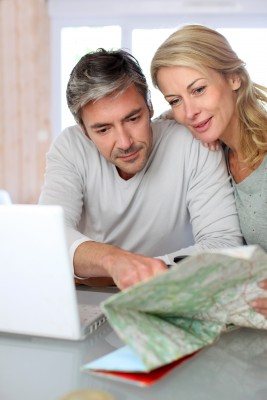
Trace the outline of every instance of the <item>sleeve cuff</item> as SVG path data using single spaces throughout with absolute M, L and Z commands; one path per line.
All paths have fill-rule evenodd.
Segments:
M 78 246 L 83 243 L 87 241 L 91 241 L 87 238 L 84 237 L 79 239 L 75 241 L 74 241 L 69 250 L 71 262 L 72 267 L 73 271 L 73 276 L 77 279 L 81 280 L 85 280 L 89 278 L 84 277 L 80 277 L 76 275 L 75 276 L 74 267 L 74 261 L 73 263 L 74 258 L 74 254 Z
M 162 256 L 155 257 L 153 258 L 159 259 L 165 262 L 166 265 L 171 265 L 175 263 L 169 259 L 171 258 L 168 257 L 168 255 L 164 255 Z

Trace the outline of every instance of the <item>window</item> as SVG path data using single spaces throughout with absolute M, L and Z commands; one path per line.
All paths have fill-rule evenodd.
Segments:
M 246 63 L 246 67 L 253 81 L 267 87 L 267 28 L 230 28 L 232 29 L 227 28 L 223 29 L 218 29 L 218 31 L 224 35 L 228 40 L 232 47 L 239 57 L 241 59 Z
M 162 95 L 159 90 L 155 89 L 153 86 L 150 75 L 150 64 L 153 56 L 156 50 L 159 46 L 175 29 L 134 29 L 132 33 L 132 52 L 139 62 L 147 79 L 150 88 L 151 94 L 151 98 L 154 110 L 154 116 L 158 116 L 165 110 L 168 108 L 167 102 Z
M 253 80 L 261 84 L 267 85 L 267 30 L 266 25 L 267 3 L 260 0 L 242 0 L 242 4 L 212 0 L 206 3 L 200 0 L 189 2 L 174 2 L 169 1 L 167 8 L 164 1 L 160 2 L 152 0 L 134 0 L 130 3 L 123 0 L 113 0 L 111 9 L 109 0 L 95 1 L 94 7 L 84 0 L 49 0 L 49 10 L 51 18 L 52 44 L 52 88 L 53 92 L 52 103 L 52 133 L 55 138 L 66 125 L 73 124 L 73 119 L 66 105 L 65 92 L 69 75 L 74 65 L 80 57 L 88 51 L 99 47 L 110 48 L 116 48 L 121 47 L 131 52 L 138 59 L 150 85 L 152 100 L 156 115 L 160 114 L 168 106 L 159 91 L 153 88 L 150 78 L 150 63 L 155 50 L 162 41 L 174 30 L 179 26 L 190 23 L 196 23 L 206 25 L 217 29 L 225 35 L 240 58 L 247 62 L 247 67 Z
M 83 55 L 90 51 L 94 51 L 98 48 L 102 47 L 108 49 L 121 47 L 121 28 L 118 26 L 106 26 L 102 27 L 75 27 L 63 28 L 61 31 L 61 130 L 68 126 L 75 124 L 74 119 L 67 106 L 66 99 L 66 88 L 70 73 L 75 65 Z

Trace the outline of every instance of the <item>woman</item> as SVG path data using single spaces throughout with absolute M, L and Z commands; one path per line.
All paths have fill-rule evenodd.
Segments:
M 177 30 L 158 48 L 152 60 L 151 73 L 153 84 L 160 90 L 171 107 L 173 116 L 177 122 L 186 126 L 196 138 L 205 143 L 212 144 L 219 140 L 224 144 L 227 165 L 234 191 L 242 232 L 247 244 L 258 244 L 267 252 L 267 99 L 267 88 L 252 82 L 243 62 L 232 49 L 225 37 L 216 31 L 200 25 L 187 25 Z M 267 299 L 258 299 L 253 302 L 253 307 L 267 316 Z M 259 284 L 267 290 L 267 280 Z

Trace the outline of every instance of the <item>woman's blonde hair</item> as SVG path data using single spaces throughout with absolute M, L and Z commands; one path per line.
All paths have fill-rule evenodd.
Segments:
M 241 81 L 241 85 L 237 92 L 237 109 L 240 120 L 240 136 L 241 150 L 246 164 L 253 169 L 257 163 L 261 161 L 267 152 L 267 88 L 253 82 L 252 81 L 246 69 L 245 64 L 236 54 L 225 37 L 216 31 L 207 27 L 199 25 L 187 25 L 182 27 L 169 36 L 157 50 L 152 60 L 151 67 L 151 75 L 154 86 L 158 88 L 157 77 L 159 69 L 163 67 L 181 66 L 199 69 L 211 68 L 225 76 L 232 74 L 237 75 Z

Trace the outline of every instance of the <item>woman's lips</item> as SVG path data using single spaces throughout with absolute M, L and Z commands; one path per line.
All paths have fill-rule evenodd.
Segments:
M 193 129 L 198 132 L 201 133 L 202 133 L 209 129 L 209 128 L 211 124 L 212 117 L 209 118 L 197 124 L 193 125 Z

